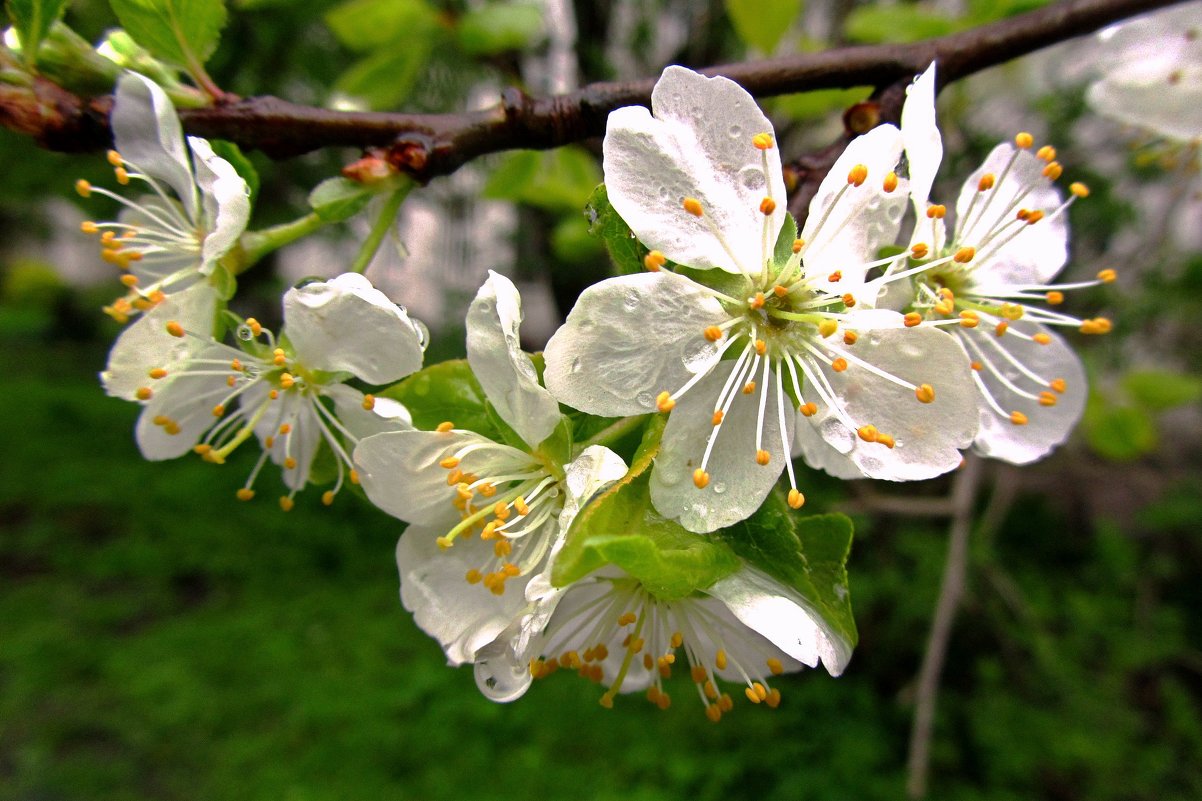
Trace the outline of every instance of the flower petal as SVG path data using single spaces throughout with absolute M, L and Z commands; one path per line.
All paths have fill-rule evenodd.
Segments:
M 301 490 L 308 481 L 312 465 L 323 439 L 322 428 L 313 405 L 316 401 L 308 396 L 292 392 L 281 393 L 278 400 L 269 400 L 271 388 L 263 381 L 247 389 L 239 399 L 248 416 L 264 405 L 268 407 L 255 426 L 255 433 L 264 450 L 268 452 L 273 463 L 281 468 L 283 481 L 290 490 Z
M 705 533 L 741 521 L 757 510 L 784 468 L 785 451 L 780 432 L 775 377 L 753 394 L 745 394 L 739 390 L 722 423 L 706 469 L 712 477 L 707 488 L 698 489 L 693 480 L 694 470 L 700 467 L 708 439 L 714 430 L 713 417 L 719 394 L 736 363 L 727 361 L 722 363 L 678 401 L 668 421 L 650 483 L 651 501 L 662 515 L 676 519 L 688 530 Z M 762 392 L 767 392 L 761 447 L 770 454 L 769 464 L 761 465 L 756 462 L 756 434 L 759 405 Z M 794 411 L 786 409 L 786 441 L 791 441 Z M 763 382 L 758 371 L 753 380 Z
M 359 274 L 347 273 L 325 282 L 317 282 L 291 289 L 284 296 L 284 329 L 299 359 L 306 367 L 333 372 L 349 372 L 372 385 L 393 382 L 420 369 L 423 355 L 422 337 L 404 310 L 393 303 Z
M 666 68 L 652 93 L 652 114 L 637 105 L 610 113 L 603 147 L 605 179 L 610 203 L 641 241 L 650 248 L 662 251 L 669 259 L 695 268 L 717 268 L 730 272 L 760 271 L 763 257 L 769 257 L 785 215 L 786 198 L 778 150 L 758 151 L 751 140 L 757 133 L 773 133 L 773 127 L 747 92 L 726 77 L 709 78 L 681 67 Z M 767 195 L 776 200 L 776 208 L 768 218 L 767 250 L 764 254 L 765 220 L 759 205 Z M 684 198 L 698 199 L 707 219 L 697 218 L 682 208 Z M 714 233 L 715 227 L 725 244 Z
M 957 203 L 956 246 L 973 246 L 977 251 L 974 273 L 975 283 L 988 285 L 1046 283 L 1059 272 L 1067 261 L 1068 232 L 1066 215 L 1051 213 L 1060 206 L 1061 196 L 1052 183 L 1041 174 L 1046 163 L 1026 150 L 1017 151 L 1012 144 L 1004 143 L 994 148 L 983 164 L 964 183 Z M 984 238 L 1002 225 L 1010 226 L 1007 231 L 1022 230 L 1019 234 L 999 249 L 983 242 Z M 1045 217 L 1034 225 L 1024 225 L 1015 218 L 1021 208 L 1043 211 Z M 979 182 L 986 173 L 993 175 L 997 183 L 984 194 L 979 191 Z
M 408 409 L 398 401 L 385 397 L 375 397 L 371 410 L 364 408 L 365 397 L 363 393 L 344 384 L 334 384 L 322 388 L 321 395 L 333 399 L 337 418 L 344 428 L 357 438 L 362 439 L 374 434 L 392 431 L 413 430 L 412 420 Z
M 907 97 L 901 112 L 901 131 L 909 172 L 911 198 L 917 216 L 920 220 L 924 217 L 932 186 L 943 156 L 943 146 L 941 136 L 936 124 L 935 94 L 936 84 L 936 65 L 933 61 L 929 68 L 907 88 Z
M 135 439 L 144 458 L 154 461 L 176 458 L 190 451 L 217 421 L 212 409 L 230 393 L 224 376 L 181 373 L 162 380 L 163 384 L 154 386 L 154 394 L 139 417 L 135 431 Z M 197 353 L 197 358 L 223 358 L 226 351 L 223 347 L 214 345 Z M 169 433 L 173 426 L 162 424 L 168 421 L 178 427 L 177 433 Z
M 183 203 L 189 217 L 195 221 L 198 211 L 197 190 L 194 183 L 192 167 L 184 146 L 184 139 L 176 112 L 169 98 L 156 83 L 136 73 L 125 73 L 117 83 L 111 121 L 115 145 L 121 156 L 138 170 L 169 185 Z
M 218 299 L 215 289 L 204 283 L 199 283 L 181 292 L 170 295 L 134 322 L 119 336 L 110 352 L 106 368 L 99 376 L 107 395 L 135 401 L 137 390 L 150 384 L 149 371 L 155 368 L 168 369 L 185 361 L 207 345 L 204 338 L 212 335 Z M 174 337 L 165 330 L 169 321 L 176 321 L 195 336 Z
M 467 313 L 467 357 L 473 373 L 482 386 L 489 401 L 500 415 L 529 446 L 536 447 L 551 434 L 561 419 L 558 403 L 548 390 L 539 385 L 537 374 L 529 357 L 521 348 L 519 331 L 522 315 L 520 296 L 512 282 L 504 276 L 489 270 L 489 277 L 478 292 Z
M 202 273 L 210 273 L 216 261 L 234 246 L 247 226 L 251 209 L 248 185 L 229 162 L 215 154 L 207 141 L 197 137 L 188 137 L 188 143 L 193 153 L 197 184 L 201 194 L 206 232 L 202 244 Z
M 704 328 L 724 322 L 728 316 L 718 301 L 702 287 L 683 277 L 666 271 L 608 279 L 590 287 L 581 294 L 566 321 L 547 344 L 545 381 L 552 394 L 564 403 L 587 413 L 605 416 L 626 416 L 656 411 L 656 393 L 676 390 L 694 375 L 709 370 L 718 358 L 718 345 L 704 338 Z
M 757 569 L 748 566 L 720 580 L 706 590 L 708 594 L 722 601 L 739 621 L 771 642 L 789 656 L 810 667 L 816 667 L 820 661 L 832 676 L 839 676 L 847 666 L 853 649 L 852 645 L 836 634 L 806 600 L 795 591 Z
M 975 330 L 958 332 L 973 359 L 981 360 L 981 353 L 1005 379 L 1000 378 L 989 368 L 976 371 L 976 376 L 1005 413 L 1017 411 L 1026 416 L 1027 424 L 1015 425 L 1008 416 L 999 415 L 984 399 L 980 400 L 980 428 L 973 448 L 983 455 L 1016 464 L 1025 464 L 1041 459 L 1066 440 L 1082 414 L 1088 392 L 1086 376 L 1081 362 L 1067 343 L 1041 325 L 1022 320 L 1010 323 L 1011 330 L 1030 336 L 1039 333 L 1047 334 L 1051 339 L 1046 346 L 1010 333 L 998 339 L 991 331 Z M 1029 393 L 1051 392 L 1055 405 L 1047 406 L 1011 391 L 1006 382 Z M 1002 354 L 1001 350 L 1043 380 L 1037 383 Z M 1064 379 L 1066 392 L 1060 393 L 1050 390 L 1050 383 L 1056 379 Z
M 465 579 L 466 572 L 488 562 L 492 555 L 492 545 L 477 538 L 462 542 L 444 551 L 436 545 L 440 530 L 414 525 L 398 541 L 396 556 L 401 581 L 400 593 L 403 606 L 412 613 L 419 626 L 438 641 L 445 651 L 449 665 L 457 665 L 473 661 L 479 649 L 495 640 L 525 606 L 524 587 L 527 577 L 517 577 L 507 580 L 504 594 L 497 597 L 481 586 L 468 585 Z

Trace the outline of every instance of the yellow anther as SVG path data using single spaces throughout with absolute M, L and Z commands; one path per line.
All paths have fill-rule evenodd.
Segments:
M 169 321 L 166 325 L 166 331 L 173 337 L 181 338 L 185 335 L 185 331 L 180 323 L 176 321 Z
M 1008 329 L 1009 323 L 1004 320 L 997 323 L 995 327 L 995 335 L 999 337 L 1003 336 Z
M 1032 336 L 1033 341 L 1041 345 L 1048 345 L 1052 341 L 1050 335 L 1045 332 L 1038 332 Z
M 861 440 L 871 443 L 876 441 L 878 437 L 878 432 L 875 426 L 869 424 L 858 428 L 857 434 Z
M 149 401 L 153 395 L 153 390 L 149 387 L 141 387 L 136 390 L 136 398 L 141 401 Z
M 854 345 L 858 339 L 858 332 L 848 330 L 844 332 L 843 340 L 846 345 Z
M 921 384 L 916 388 L 915 393 L 917 400 L 923 403 L 930 403 L 934 401 L 935 397 L 935 392 L 933 387 L 929 384 Z
M 335 498 L 335 494 L 333 490 L 327 490 L 322 494 L 321 499 L 322 504 L 326 506 L 331 506 L 333 503 Z
M 626 626 L 632 624 L 637 621 L 637 616 L 632 612 L 628 611 L 619 616 L 618 621 L 617 620 L 619 626 Z
M 800 509 L 805 503 L 805 495 L 796 489 L 794 488 L 789 491 L 787 498 L 788 505 L 793 509 Z
M 1014 425 L 1019 426 L 1028 424 L 1028 419 L 1026 415 L 1018 411 L 1012 411 L 1009 416 L 1010 422 Z
M 682 205 L 685 211 L 693 216 L 700 217 L 703 215 L 703 210 L 701 204 L 697 199 L 691 197 L 687 197 L 682 200 Z
M 278 399 L 279 395 L 279 391 L 273 388 L 268 392 L 269 399 L 273 401 Z
M 660 692 L 655 703 L 656 705 L 661 711 L 666 710 L 671 707 L 671 700 L 669 694 L 665 692 Z
M 849 293 L 846 293 L 841 296 L 841 299 L 844 305 L 849 308 L 856 306 L 856 300 L 853 294 Z
M 779 689 L 774 688 L 768 691 L 766 698 L 764 700 L 766 705 L 770 708 L 774 709 L 779 706 L 781 699 L 781 694 Z
M 644 257 L 643 262 L 644 266 L 648 271 L 655 272 L 659 272 L 666 262 L 666 258 L 664 254 L 657 250 L 652 250 Z
M 1089 197 L 1090 191 L 1088 186 L 1081 182 L 1072 182 L 1069 187 L 1071 193 L 1075 196 L 1081 198 Z
M 759 206 L 760 212 L 766 216 L 773 214 L 776 208 L 776 203 L 771 197 L 764 197 Z
M 1033 146 L 1034 140 L 1032 134 L 1025 132 L 1021 132 L 1016 135 L 1014 142 L 1016 146 L 1021 149 L 1028 149 Z
M 443 421 L 436 427 L 436 431 L 440 433 L 446 433 L 451 431 L 455 428 L 453 422 L 449 421 Z
M 281 348 L 275 348 L 273 352 L 273 363 L 277 366 L 283 366 L 287 361 L 287 357 L 285 351 Z
M 837 321 L 833 319 L 827 318 L 821 321 L 818 326 L 818 331 L 822 337 L 829 337 L 837 331 L 838 327 Z
M 477 490 L 481 496 L 488 498 L 495 496 L 496 492 L 496 488 L 492 483 L 485 482 L 478 485 Z
M 1037 157 L 1046 162 L 1052 162 L 1056 157 L 1056 149 L 1050 145 L 1044 145 L 1037 150 L 1036 155 Z
M 885 177 L 882 186 L 884 192 L 889 193 L 895 191 L 898 185 L 898 177 L 896 173 L 890 170 Z
M 112 167 L 117 167 L 122 166 L 123 161 L 118 151 L 112 149 L 106 150 L 106 159 Z
M 945 217 L 946 213 L 946 207 L 941 204 L 933 204 L 926 209 L 926 216 L 931 219 L 941 219 Z
M 784 285 L 776 284 L 772 289 L 773 294 L 780 298 L 784 297 L 788 294 L 788 290 Z
M 848 370 L 848 363 L 846 359 L 842 357 L 840 357 L 833 360 L 830 367 L 836 372 L 842 372 Z
M 294 377 L 289 373 L 285 372 L 280 375 L 279 380 L 280 387 L 285 390 L 291 389 L 295 385 L 296 381 Z
M 878 433 L 876 442 L 890 449 L 894 448 L 896 443 L 892 435 L 884 433 Z
M 766 352 L 767 348 L 766 344 L 763 340 L 757 339 L 754 344 L 754 348 L 759 356 L 764 356 Z
M 765 301 L 765 297 L 763 292 L 757 292 L 754 296 L 748 299 L 748 303 L 749 307 L 755 310 L 758 310 L 763 308 Z
M 752 138 L 752 142 L 755 148 L 761 150 L 770 150 L 774 145 L 774 139 L 771 133 L 764 132 L 755 134 Z
M 709 474 L 701 468 L 696 468 L 693 473 L 693 482 L 698 489 L 703 489 L 708 485 L 710 478 Z
M 672 399 L 670 393 L 666 391 L 661 391 L 656 398 L 656 406 L 659 412 L 668 412 L 672 410 L 676 404 L 675 400 Z
M 748 381 L 742 389 L 743 394 L 749 395 L 754 393 L 756 388 L 756 381 Z
M 767 450 L 759 449 L 756 453 L 755 459 L 756 463 L 762 466 L 768 465 L 771 459 L 771 455 Z
M 212 446 L 205 443 L 201 443 L 194 446 L 192 450 L 197 454 L 203 457 L 212 450 Z M 163 415 L 155 416 L 153 421 L 155 425 L 166 426 L 172 422 L 171 419 Z
M 273 447 L 275 440 L 273 436 L 267 436 L 264 441 L 264 447 L 269 449 Z
M 927 245 L 923 243 L 916 243 L 911 248 L 911 257 L 915 259 L 921 259 L 926 257 L 929 251 L 929 249 Z
M 999 307 L 999 314 L 1008 321 L 1015 321 L 1021 319 L 1024 314 L 1024 307 L 1018 304 L 1004 303 Z
M 975 361 L 970 362 L 970 368 L 976 371 L 981 371 L 983 368 L 983 364 L 979 361 Z
M 904 315 L 903 320 L 905 327 L 914 327 L 920 325 L 922 322 L 923 318 L 921 314 L 917 312 L 909 312 Z
M 282 511 L 287 512 L 291 511 L 294 505 L 293 497 L 285 496 L 281 496 L 279 500 L 279 505 Z
M 285 469 L 295 469 L 297 465 L 296 459 L 292 457 L 286 457 L 284 463 Z
M 460 463 L 460 459 L 454 456 L 449 456 L 442 459 L 438 464 L 445 469 L 451 469 L 457 467 Z
M 690 669 L 690 677 L 693 682 L 699 684 L 703 684 L 707 679 L 707 674 L 705 668 L 700 665 L 692 665 Z
M 651 670 L 655 665 L 655 661 L 650 653 L 645 653 L 643 656 L 642 662 L 645 670 Z
M 1104 283 L 1110 283 L 1115 281 L 1117 277 L 1116 270 L 1107 268 L 1100 271 L 1097 275 L 1098 280 Z
M 468 569 L 465 574 L 465 579 L 467 583 L 475 585 L 481 582 L 483 578 L 482 572 L 475 568 Z
M 248 318 L 245 323 L 252 333 L 255 338 L 261 335 L 263 329 L 261 324 L 254 318 Z
M 866 165 L 862 164 L 857 164 L 849 171 L 847 180 L 848 184 L 858 187 L 864 183 L 868 175 L 868 169 Z
M 1044 213 L 1039 210 L 1034 210 L 1029 212 L 1026 221 L 1028 225 L 1034 225 L 1044 218 Z
M 995 175 L 991 173 L 987 173 L 979 179 L 978 186 L 978 192 L 984 192 L 992 189 L 996 181 Z
M 1065 297 L 1063 293 L 1059 291 L 1052 290 L 1047 292 L 1045 296 L 1046 302 L 1051 305 L 1058 305 L 1064 302 Z
M 703 335 L 707 341 L 716 342 L 722 338 L 723 334 L 722 329 L 716 325 L 707 326 L 703 331 Z
M 278 434 L 282 436 L 291 433 L 292 427 L 290 423 L 284 423 L 279 426 Z
M 954 311 L 954 302 L 946 300 L 942 300 L 934 305 L 933 310 L 937 313 L 944 316 L 950 316 Z
M 712 421 L 712 426 L 718 426 L 723 422 L 724 418 L 724 412 L 721 410 L 715 410 L 713 414 Z
M 953 257 L 954 262 L 964 264 L 970 262 L 975 256 L 975 248 L 966 246 L 957 250 Z
M 711 722 L 718 723 L 721 719 L 722 713 L 719 707 L 715 704 L 710 704 L 706 706 L 705 714 Z
M 843 276 L 842 272 L 840 270 L 836 270 L 828 275 L 827 280 L 832 283 L 836 283 L 842 280 Z
M 785 671 L 782 663 L 779 659 L 772 657 L 767 659 L 766 664 L 773 675 L 780 675 Z
M 86 180 L 80 179 L 75 182 L 75 191 L 82 197 L 89 197 L 92 190 L 91 184 Z
M 725 670 L 727 666 L 727 656 L 725 650 L 719 649 L 715 655 L 715 665 L 718 670 Z
M 817 413 L 818 409 L 817 405 L 812 402 L 807 402 L 800 405 L 798 410 L 804 417 L 811 417 Z
M 1059 394 L 1064 394 L 1068 386 L 1064 378 L 1057 378 L 1048 383 L 1051 389 Z
M 120 280 L 122 284 L 129 288 L 135 287 L 140 282 L 137 276 L 131 273 L 128 273 L 121 276 Z
M 744 691 L 746 696 L 753 704 L 757 704 L 761 703 L 761 699 L 752 687 L 747 687 Z
M 348 478 L 349 482 L 353 485 L 358 485 L 360 482 L 358 471 L 353 469 L 348 472 Z
M 80 225 L 81 232 L 87 234 L 95 234 L 99 232 L 99 226 L 94 221 L 83 221 Z
M 226 407 L 222 404 L 216 404 L 212 409 L 212 415 L 218 418 L 223 417 L 226 411 Z
M 1079 329 L 1082 334 L 1097 335 L 1109 333 L 1112 329 L 1112 322 L 1106 318 L 1101 317 L 1084 320 Z
M 683 644 L 683 632 L 677 631 L 672 634 L 670 641 L 670 647 L 675 648 L 680 648 Z
M 713 681 L 707 679 L 704 683 L 702 688 L 703 692 L 708 699 L 713 700 L 717 699 L 720 696 L 716 686 Z
M 115 178 L 120 185 L 128 185 L 130 180 L 128 172 L 124 167 L 119 166 L 114 169 Z
M 246 487 L 244 487 L 237 490 L 235 494 L 236 498 L 241 501 L 248 501 L 254 498 L 255 494 L 253 490 Z
M 1042 174 L 1050 180 L 1054 181 L 1059 179 L 1061 177 L 1063 169 L 1059 162 L 1052 161 L 1045 166 L 1042 171 Z
M 163 368 L 154 368 L 148 371 L 149 377 L 153 379 L 160 379 L 166 377 L 169 373 Z
M 641 637 L 636 637 L 631 639 L 630 643 L 628 644 L 628 648 L 631 653 L 640 653 L 645 645 L 645 640 Z M 650 659 L 650 654 L 646 655 Z
M 520 496 L 513 501 L 514 509 L 522 516 L 529 515 L 530 509 L 524 497 Z
M 805 243 L 804 239 L 799 238 L 794 240 L 793 244 L 791 249 L 793 254 L 798 254 L 802 249 Z
M 1043 406 L 1048 407 L 1055 406 L 1058 401 L 1058 399 L 1055 394 L 1049 391 L 1042 391 L 1039 395 L 1039 403 Z
M 370 411 L 374 410 L 375 402 L 375 396 L 369 393 L 364 395 L 364 398 L 362 404 L 363 409 Z
M 231 388 L 235 386 L 236 382 L 235 376 L 227 376 L 226 381 L 227 386 Z
M 510 541 L 502 538 L 497 540 L 494 544 L 494 553 L 497 558 L 502 558 L 508 555 L 512 552 L 512 545 Z

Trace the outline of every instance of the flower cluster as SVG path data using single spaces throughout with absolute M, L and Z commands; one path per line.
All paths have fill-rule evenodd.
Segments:
M 718 721 L 741 699 L 775 708 L 781 701 L 780 674 L 820 665 L 837 677 L 856 645 L 844 571 L 851 523 L 838 515 L 802 516 L 804 470 L 896 481 L 927 479 L 957 468 L 966 449 L 1019 464 L 1039 459 L 1065 439 L 1084 406 L 1082 366 L 1053 326 L 1104 334 L 1110 323 L 1060 312 L 1065 291 L 1114 279 L 1109 269 L 1090 282 L 1050 283 L 1067 261 L 1066 208 L 1089 191 L 1077 183 L 1062 197 L 1055 151 L 1023 134 L 996 148 L 962 188 L 950 226 L 946 207 L 929 201 L 943 147 L 934 116 L 934 65 L 911 88 L 899 126 L 882 125 L 852 141 L 818 189 L 801 230 L 788 212 L 776 133 L 753 99 L 735 83 L 670 66 L 655 85 L 651 108 L 626 107 L 611 114 L 604 143 L 605 198 L 645 251 L 643 270 L 602 281 L 584 292 L 540 357 L 521 349 L 522 300 L 510 279 L 491 272 L 466 314 L 466 359 L 423 367 L 426 329 L 355 272 L 287 289 L 278 333 L 225 308 L 242 263 L 250 206 L 246 181 L 203 139 L 184 139 L 170 102 L 154 83 L 132 74 L 120 80 L 113 117 L 117 148 L 109 154 L 118 183 L 143 182 L 151 194 L 139 201 L 80 182 L 80 193 L 109 196 L 126 207 L 117 222 L 85 223 L 129 290 L 108 312 L 129 326 L 116 341 L 101 379 L 108 393 L 143 404 L 135 439 L 146 459 L 171 459 L 192 451 L 219 465 L 248 440 L 261 450 L 237 497 L 248 501 L 268 460 L 281 468 L 285 512 L 305 485 L 333 483 L 321 496 L 327 506 L 347 483 L 359 484 L 370 502 L 409 525 L 396 548 L 402 603 L 456 665 L 472 663 L 480 691 L 496 701 L 514 700 L 538 680 L 566 670 L 603 686 L 602 705 L 637 690 L 662 709 L 671 705 L 674 674 L 687 673 L 708 718 Z

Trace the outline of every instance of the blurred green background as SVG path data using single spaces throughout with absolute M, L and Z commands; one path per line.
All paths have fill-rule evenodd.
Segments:
M 117 290 L 61 277 L 105 270 L 99 259 L 52 263 L 56 226 L 73 176 L 104 173 L 103 159 L 47 153 L 1 130 L 5 188 L 0 206 L 0 633 L 0 801 L 123 799 L 474 799 L 478 798 L 715 799 L 897 799 L 902 797 L 915 686 L 945 559 L 947 520 L 888 511 L 899 494 L 912 506 L 946 496 L 949 479 L 901 488 L 803 476 L 812 509 L 850 511 L 858 529 L 848 570 L 862 643 L 841 679 L 814 670 L 781 681 L 784 701 L 776 711 L 742 705 L 714 726 L 681 685 L 674 707 L 662 713 L 635 695 L 603 710 L 595 687 L 570 675 L 554 675 L 512 705 L 495 705 L 478 694 L 469 669 L 448 669 L 438 648 L 399 606 L 393 550 L 401 525 L 346 492 L 328 510 L 308 491 L 290 514 L 279 512 L 265 477 L 260 500 L 241 505 L 234 498 L 254 459 L 242 452 L 222 469 L 193 459 L 154 464 L 141 461 L 131 435 L 138 408 L 103 396 L 95 377 L 118 329 L 97 311 Z M 1071 311 L 1112 316 L 1117 332 L 1106 339 L 1077 337 L 1095 392 L 1073 441 L 1033 468 L 987 465 L 970 551 L 967 592 L 950 642 L 932 744 L 932 798 L 1164 801 L 1202 798 L 1202 431 L 1196 322 L 1202 310 L 1202 258 L 1175 211 L 1199 190 L 1161 148 L 1120 130 L 1090 128 L 1079 89 L 1031 80 L 1047 63 L 994 71 L 944 94 L 939 109 L 949 147 L 944 195 L 1017 120 L 1059 145 L 1071 178 L 1089 181 L 1094 196 L 1071 209 L 1078 275 L 1118 266 L 1120 283 L 1070 298 Z M 525 10 L 480 12 L 514 4 L 238 1 L 209 70 L 225 89 L 326 103 L 332 85 L 379 108 L 459 109 L 480 82 L 524 83 L 556 38 Z M 958 4 L 959 16 L 926 4 L 843 4 L 823 16 L 801 2 L 765 4 L 783 20 L 767 31 L 741 3 L 678 4 L 572 4 L 580 81 L 654 73 L 667 61 L 700 64 L 848 41 L 921 38 L 1038 4 Z M 547 277 L 560 304 L 608 269 L 578 212 L 598 172 L 586 149 L 545 157 L 517 156 L 488 161 L 474 189 L 516 211 L 513 270 L 528 280 Z M 255 224 L 269 224 L 299 212 L 306 189 L 356 155 L 324 153 L 276 165 L 252 154 L 264 178 Z M 794 151 L 829 138 L 851 94 L 825 93 L 769 103 Z M 282 285 L 267 265 L 246 277 L 238 301 L 271 316 Z M 114 23 L 103 2 L 75 2 L 66 20 L 90 40 Z M 415 14 L 421 24 L 364 40 L 366 12 Z M 462 349 L 460 324 L 448 312 L 429 355 L 441 359 Z M 655 36 L 664 16 L 683 17 L 674 50 Z M 401 51 L 396 44 L 437 29 L 441 47 Z M 616 45 L 619 11 L 636 18 Z

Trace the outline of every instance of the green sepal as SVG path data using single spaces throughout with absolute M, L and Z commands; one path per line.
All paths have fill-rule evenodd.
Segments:
M 809 602 L 828 626 L 853 648 L 858 637 L 851 606 L 846 565 L 853 536 L 853 522 L 843 514 L 828 514 L 800 517 L 787 504 L 783 493 L 776 489 L 766 499 L 758 511 L 745 520 L 712 535 L 728 544 L 737 555 L 795 590 Z
M 230 269 L 219 263 L 215 267 L 208 279 L 210 285 L 215 288 L 220 299 L 224 301 L 230 300 L 236 292 L 237 286 L 237 281 Z
M 796 221 L 791 213 L 786 212 L 784 220 L 774 247 L 773 259 L 776 265 L 783 265 L 793 257 L 793 245 L 797 238 L 798 230 Z
M 739 569 L 741 561 L 729 546 L 714 538 L 689 532 L 680 525 L 659 515 L 651 504 L 648 474 L 644 473 L 590 505 L 577 521 L 552 568 L 552 584 L 563 587 L 608 564 L 622 568 L 656 598 L 666 601 L 684 599 Z
M 248 184 L 250 201 L 253 206 L 258 194 L 260 186 L 260 180 L 258 172 L 251 162 L 235 143 L 225 140 L 209 140 L 215 154 L 229 162 L 238 174 Z
M 363 209 L 377 190 L 375 186 L 370 186 L 339 176 L 327 179 L 318 184 L 310 193 L 308 197 L 309 205 L 322 221 L 329 223 L 340 222 L 350 218 Z
M 574 442 L 572 424 L 568 417 L 562 415 L 559 422 L 548 437 L 543 442 L 538 444 L 536 452 L 542 456 L 552 464 L 561 468 L 571 461 Z M 561 469 L 555 472 L 562 473 Z
M 465 359 L 444 362 L 427 367 L 386 388 L 376 391 L 376 395 L 394 399 L 404 404 L 410 413 L 415 427 L 422 430 L 433 430 L 444 421 L 452 421 L 456 428 L 470 430 L 495 441 L 503 441 L 502 434 L 497 426 L 483 390 Z

